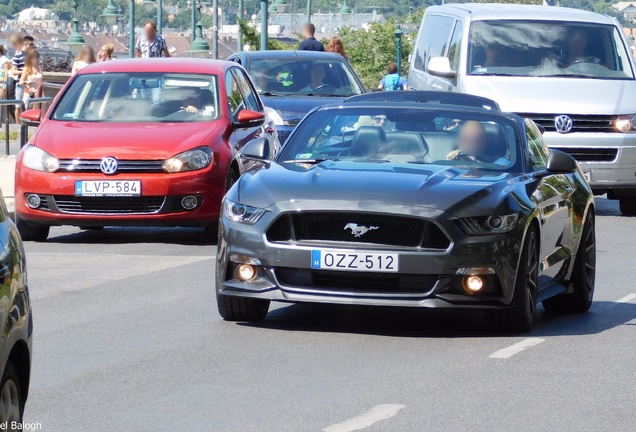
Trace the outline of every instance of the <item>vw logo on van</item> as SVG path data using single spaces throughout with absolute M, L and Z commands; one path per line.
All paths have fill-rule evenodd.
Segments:
M 569 116 L 565 115 L 561 115 L 556 117 L 554 122 L 556 130 L 559 133 L 566 133 L 570 132 L 573 126 L 573 124 L 572 120 Z
M 109 175 L 114 174 L 117 172 L 118 166 L 118 160 L 113 157 L 106 157 L 101 160 L 100 167 L 101 171 L 105 174 Z

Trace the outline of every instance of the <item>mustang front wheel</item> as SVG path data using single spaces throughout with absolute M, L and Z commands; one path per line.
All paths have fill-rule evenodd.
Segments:
M 217 304 L 219 313 L 225 321 L 242 321 L 253 322 L 262 321 L 267 314 L 270 304 L 269 300 L 254 299 L 217 294 Z

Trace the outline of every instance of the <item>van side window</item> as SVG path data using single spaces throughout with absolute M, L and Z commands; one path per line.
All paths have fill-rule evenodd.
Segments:
M 448 52 L 448 57 L 450 61 L 451 69 L 454 71 L 458 71 L 459 64 L 460 58 L 461 42 L 463 30 L 463 25 L 461 21 L 457 21 L 453 33 L 450 43 L 450 46 Z
M 427 70 L 429 60 L 433 57 L 443 56 L 447 48 L 455 20 L 450 17 L 438 15 L 427 15 L 424 20 L 417 44 L 414 63 L 415 68 L 425 71 Z
M 526 136 L 528 144 L 528 148 L 530 161 L 530 166 L 532 171 L 538 171 L 546 168 L 549 154 L 549 150 L 545 144 L 541 135 L 535 124 L 530 120 L 526 119 L 525 121 Z

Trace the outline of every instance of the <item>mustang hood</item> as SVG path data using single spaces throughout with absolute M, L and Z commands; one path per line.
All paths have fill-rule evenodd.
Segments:
M 322 105 L 342 102 L 345 98 L 335 97 L 302 96 L 270 97 L 262 96 L 262 100 L 265 106 L 267 106 L 279 112 L 284 120 L 294 120 L 301 119 L 312 109 Z
M 123 159 L 165 159 L 183 151 L 202 145 L 207 137 L 222 130 L 221 122 L 181 123 L 150 123 L 140 124 L 71 122 L 59 121 L 48 121 L 38 129 L 37 135 L 31 140 L 34 144 L 58 158 L 73 158 L 98 159 L 107 156 L 111 156 Z
M 340 203 L 349 203 L 363 207 L 376 203 L 425 207 L 437 210 L 481 215 L 488 214 L 500 203 L 515 177 L 507 173 L 478 171 L 455 167 L 432 165 L 344 162 L 327 161 L 313 166 L 294 164 L 281 165 L 274 163 L 258 171 L 249 173 L 243 176 L 234 192 L 239 194 L 229 197 L 251 206 L 266 208 L 276 203 L 293 201 L 299 203 L 314 201 L 322 203 L 320 208 L 339 208 Z
M 520 113 L 579 114 L 621 114 L 636 113 L 636 100 L 632 97 L 636 92 L 636 80 L 614 80 L 567 78 L 504 77 L 482 76 L 470 76 L 465 78 L 465 86 L 467 93 L 485 97 L 492 99 L 499 103 L 503 111 Z

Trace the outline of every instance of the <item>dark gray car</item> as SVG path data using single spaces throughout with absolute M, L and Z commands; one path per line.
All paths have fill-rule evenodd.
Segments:
M 352 97 L 342 105 L 323 107 L 310 113 L 292 134 L 278 156 L 259 170 L 244 174 L 225 197 L 220 227 L 216 287 L 219 312 L 224 319 L 255 321 L 265 318 L 270 301 L 307 302 L 483 310 L 488 323 L 503 330 L 527 331 L 533 326 L 536 304 L 542 301 L 546 309 L 584 311 L 591 307 L 595 275 L 595 240 L 593 195 L 574 159 L 560 150 L 548 150 L 535 123 L 498 110 L 496 103 L 476 97 L 423 92 L 390 92 Z M 261 138 L 245 145 L 244 157 L 268 159 L 267 140 Z

